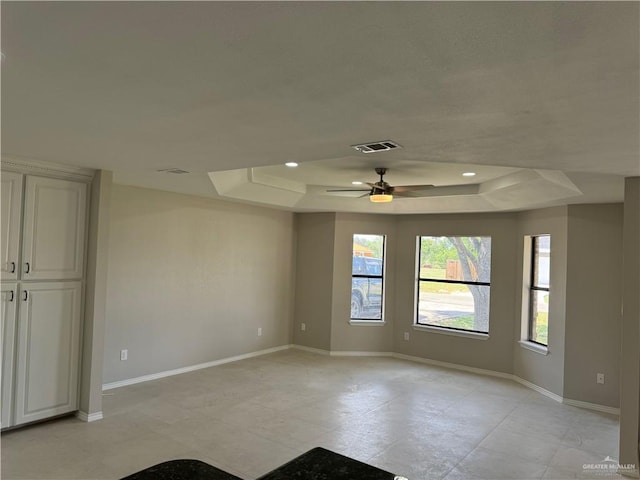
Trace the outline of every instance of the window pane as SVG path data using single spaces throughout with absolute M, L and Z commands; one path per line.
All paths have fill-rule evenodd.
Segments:
M 385 237 L 381 235 L 374 235 L 354 234 L 353 239 L 352 272 L 351 305 L 350 319 L 369 319 L 382 320 L 384 257 L 384 243 Z
M 353 240 L 353 254 L 352 275 L 382 275 L 382 266 L 384 250 L 384 236 L 380 235 L 362 235 L 356 234 Z
M 360 277 L 352 277 L 351 310 L 351 319 L 382 319 L 382 278 Z
M 531 308 L 532 312 L 531 321 L 531 340 L 544 345 L 548 345 L 548 324 L 549 302 L 549 291 L 531 290 Z
M 439 279 L 480 282 L 490 283 L 491 251 L 491 237 L 420 237 L 420 278 Z
M 488 333 L 489 321 L 490 286 L 443 283 L 441 282 L 419 281 L 418 324 L 444 327 Z
M 533 286 L 549 288 L 550 272 L 550 236 L 546 236 L 542 236 L 534 237 L 534 263 L 533 267 L 534 269 Z

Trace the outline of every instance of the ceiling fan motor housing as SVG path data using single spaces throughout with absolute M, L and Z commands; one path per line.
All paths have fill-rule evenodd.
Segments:
M 377 193 L 381 191 L 385 193 L 390 193 L 393 191 L 393 187 L 386 182 L 382 181 L 381 181 L 374 183 L 372 186 L 372 194 Z

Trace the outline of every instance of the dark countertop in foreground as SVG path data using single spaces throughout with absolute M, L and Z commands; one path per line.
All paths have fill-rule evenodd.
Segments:
M 123 478 L 122 480 L 242 480 L 242 479 L 201 461 L 188 459 L 181 459 L 179 460 L 172 460 L 155 465 Z
M 339 454 L 317 447 L 305 453 L 276 469 L 262 476 L 257 480 L 407 480 L 391 473 Z M 164 462 L 128 476 L 121 480 L 243 480 L 238 477 L 198 460 L 181 459 Z
M 391 480 L 403 478 L 391 473 L 339 454 L 317 447 L 259 478 L 258 480 Z

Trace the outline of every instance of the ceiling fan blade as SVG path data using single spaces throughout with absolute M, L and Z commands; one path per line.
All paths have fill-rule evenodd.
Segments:
M 432 196 L 431 193 L 432 190 L 411 190 L 409 191 L 404 191 L 398 192 L 394 191 L 393 194 L 395 197 L 412 198 L 427 197 Z
M 370 192 L 370 189 L 332 189 L 330 190 L 326 190 L 326 192 Z
M 423 185 L 411 185 L 393 186 L 393 193 L 396 194 L 400 193 L 419 191 L 433 189 L 435 185 L 425 184 Z

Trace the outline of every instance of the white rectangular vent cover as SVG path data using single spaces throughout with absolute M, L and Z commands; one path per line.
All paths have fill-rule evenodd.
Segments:
M 403 147 L 399 144 L 390 140 L 385 140 L 383 141 L 366 143 L 364 144 L 352 145 L 352 148 L 362 153 L 372 153 L 376 152 L 387 151 Z
M 179 174 L 185 174 L 190 172 L 177 168 L 169 168 L 167 169 L 161 169 L 156 171 L 160 173 Z

